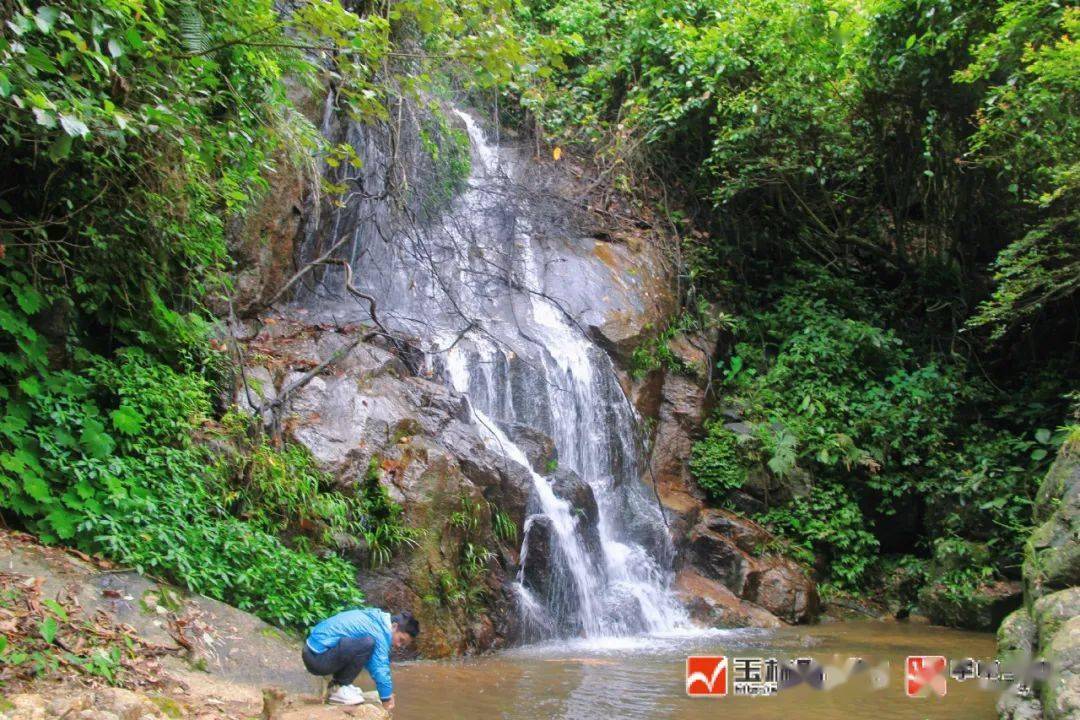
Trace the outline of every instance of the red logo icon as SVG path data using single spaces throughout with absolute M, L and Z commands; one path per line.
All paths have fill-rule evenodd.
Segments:
M 727 656 L 691 656 L 686 658 L 686 691 L 689 696 L 723 696 L 727 694 Z
M 906 694 L 910 697 L 918 697 L 933 694 L 945 697 L 947 688 L 947 662 L 945 656 L 907 656 L 905 666 Z

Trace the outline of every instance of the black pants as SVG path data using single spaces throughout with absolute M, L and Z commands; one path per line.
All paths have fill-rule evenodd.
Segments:
M 336 646 L 321 653 L 315 653 L 305 644 L 302 654 L 302 660 L 308 672 L 320 676 L 332 675 L 334 684 L 350 686 L 368 662 L 374 649 L 374 640 L 369 636 L 359 638 L 342 638 Z

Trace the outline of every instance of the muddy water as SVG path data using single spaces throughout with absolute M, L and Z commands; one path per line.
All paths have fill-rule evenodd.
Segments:
M 934 654 L 954 658 L 992 658 L 994 651 L 993 636 L 915 624 L 867 621 L 830 624 L 774 631 L 742 630 L 565 643 L 527 647 L 466 661 L 405 663 L 394 667 L 398 705 L 393 720 L 539 720 L 544 719 L 587 720 L 659 719 L 718 720 L 772 719 L 797 720 L 993 720 L 999 690 L 981 689 L 976 681 L 948 681 L 946 697 L 907 698 L 904 689 L 904 660 L 907 655 Z M 868 673 L 826 692 L 802 685 L 769 697 L 733 697 L 688 699 L 685 692 L 685 657 L 691 653 L 745 657 L 788 659 L 809 656 L 825 665 L 840 665 L 849 655 L 862 657 L 874 665 L 888 660 L 887 687 L 874 690 Z

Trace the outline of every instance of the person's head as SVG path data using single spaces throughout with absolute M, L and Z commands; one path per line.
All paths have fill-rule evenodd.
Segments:
M 410 646 L 419 633 L 420 629 L 419 623 L 412 614 L 406 611 L 403 611 L 391 616 L 392 642 L 394 648 L 406 648 Z

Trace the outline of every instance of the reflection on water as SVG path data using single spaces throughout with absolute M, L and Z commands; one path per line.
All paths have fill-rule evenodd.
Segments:
M 581 641 L 524 647 L 487 657 L 452 662 L 422 662 L 400 665 L 395 670 L 398 704 L 394 720 L 446 719 L 565 720 L 681 719 L 739 720 L 772 718 L 828 720 L 993 720 L 998 692 L 981 689 L 975 682 L 949 681 L 946 698 L 906 698 L 903 685 L 903 663 L 906 655 L 933 654 L 954 658 L 991 658 L 994 653 L 993 636 L 907 623 L 855 622 L 770 631 L 748 630 L 715 631 Z M 685 693 L 684 666 L 687 654 L 768 657 L 783 659 L 809 656 L 827 665 L 840 665 L 847 657 L 860 656 L 874 664 L 887 660 L 890 664 L 888 687 L 873 690 L 866 674 L 830 691 L 800 686 L 771 697 L 688 698 Z

